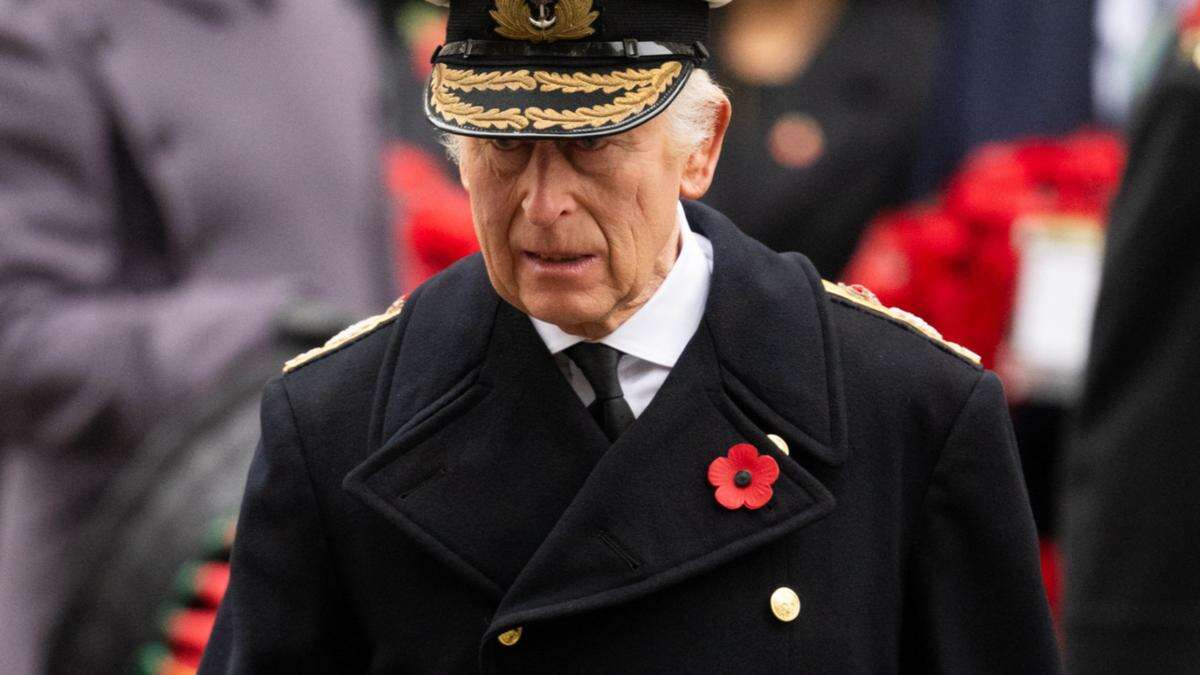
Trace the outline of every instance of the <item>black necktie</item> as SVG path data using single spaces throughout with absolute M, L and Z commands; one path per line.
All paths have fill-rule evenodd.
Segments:
M 635 418 L 629 405 L 623 395 L 617 372 L 617 366 L 622 353 L 615 349 L 606 345 L 595 343 L 578 343 L 564 351 L 580 369 L 596 394 L 596 400 L 587 407 L 610 441 L 615 441 L 633 422 Z

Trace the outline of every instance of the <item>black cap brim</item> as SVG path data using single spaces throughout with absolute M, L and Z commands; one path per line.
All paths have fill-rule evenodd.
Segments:
M 435 64 L 425 99 L 425 112 L 431 122 L 443 131 L 471 136 L 540 139 L 553 139 L 604 136 L 626 131 L 650 120 L 671 104 L 696 67 L 690 59 L 631 64 L 542 66 L 490 65 L 473 64 L 469 67 L 442 62 Z

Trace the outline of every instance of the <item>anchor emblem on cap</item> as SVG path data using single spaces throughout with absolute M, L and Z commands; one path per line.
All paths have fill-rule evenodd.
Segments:
M 593 0 L 495 0 L 496 8 L 489 13 L 497 23 L 496 32 L 507 38 L 527 41 L 536 43 L 578 39 L 594 34 L 595 30 L 592 26 L 600 13 L 593 10 Z
M 537 29 L 544 31 L 553 26 L 557 22 L 557 17 L 554 13 L 554 4 L 555 0 L 527 0 L 536 8 L 537 14 L 536 19 L 532 14 L 529 19 L 530 23 Z

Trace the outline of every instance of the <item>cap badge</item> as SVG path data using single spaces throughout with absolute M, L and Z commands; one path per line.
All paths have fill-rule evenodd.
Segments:
M 489 12 L 497 24 L 496 32 L 504 37 L 537 43 L 586 38 L 596 32 L 591 26 L 600 14 L 593 10 L 593 0 L 496 0 L 496 9 Z

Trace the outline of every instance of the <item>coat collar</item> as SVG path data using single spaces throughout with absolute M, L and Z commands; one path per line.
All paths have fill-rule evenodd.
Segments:
M 557 369 L 528 319 L 495 297 L 477 259 L 466 262 L 411 297 L 409 319 L 398 324 L 396 343 L 380 381 L 374 435 L 380 449 L 347 476 L 345 487 L 494 599 L 499 604 L 488 637 L 517 625 L 630 600 L 715 567 L 824 516 L 834 508 L 835 500 L 818 476 L 843 463 L 846 453 L 846 427 L 837 351 L 819 278 L 802 257 L 777 255 L 743 235 L 725 217 L 699 204 L 686 204 L 690 223 L 714 243 L 714 273 L 704 320 L 665 384 L 638 421 L 611 448 Z M 739 441 L 776 456 L 782 470 L 769 506 L 756 511 L 727 511 L 718 505 L 705 478 L 708 463 Z M 792 455 L 783 456 L 767 438 L 769 432 L 787 439 Z
M 828 319 L 828 302 L 819 274 L 801 254 L 777 254 L 741 232 L 724 216 L 701 203 L 687 202 L 684 207 L 693 228 L 713 242 L 714 268 L 706 319 L 711 327 L 726 386 L 736 400 L 767 415 L 763 421 L 811 458 L 829 466 L 841 466 L 846 456 L 846 422 L 835 330 Z

